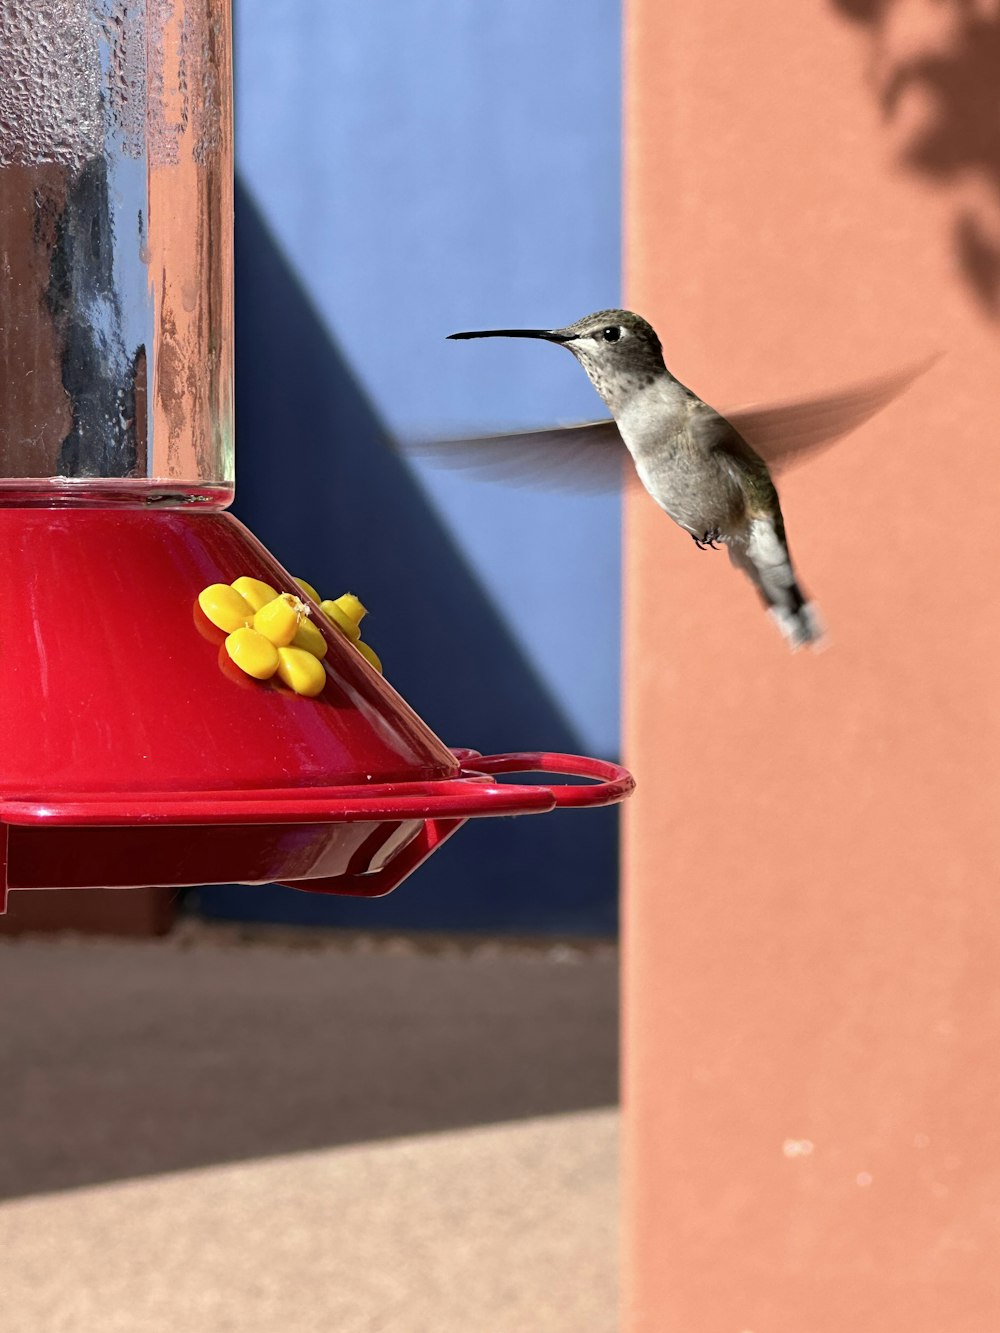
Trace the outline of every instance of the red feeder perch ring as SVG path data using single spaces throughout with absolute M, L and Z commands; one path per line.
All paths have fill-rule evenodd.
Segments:
M 122 886 L 144 868 L 143 883 L 182 860 L 206 867 L 220 859 L 239 875 L 251 867 L 256 879 L 271 857 L 263 882 L 278 881 L 313 892 L 376 896 L 390 892 L 469 818 L 546 812 L 556 808 L 601 806 L 621 801 L 634 787 L 632 776 L 620 766 L 585 757 L 550 753 L 526 753 L 474 758 L 475 770 L 461 769 L 457 777 L 441 781 L 314 789 L 305 797 L 298 791 L 108 794 L 58 800 L 11 799 L 0 802 L 0 826 L 7 839 L 8 886 L 35 888 L 90 884 L 99 869 L 102 883 Z M 580 776 L 596 780 L 586 785 L 497 784 L 489 775 L 529 771 Z M 313 860 L 313 876 L 289 878 L 306 854 Z M 284 829 L 305 829 L 307 837 L 282 837 Z M 331 875 L 321 870 L 332 865 L 344 867 Z

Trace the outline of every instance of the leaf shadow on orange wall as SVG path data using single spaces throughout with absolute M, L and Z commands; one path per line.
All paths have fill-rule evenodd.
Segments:
M 828 0 L 837 12 L 866 31 L 869 43 L 867 77 L 886 124 L 895 139 L 899 163 L 952 196 L 951 236 L 961 273 L 985 315 L 1000 321 L 1000 4 L 995 0 Z

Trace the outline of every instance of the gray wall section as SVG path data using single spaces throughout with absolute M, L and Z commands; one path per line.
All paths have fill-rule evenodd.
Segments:
M 446 343 L 454 328 L 563 323 L 619 299 L 619 13 L 604 0 L 513 0 L 501 7 L 446 0 L 266 5 L 260 0 L 236 0 L 238 215 L 237 246 L 237 512 L 288 567 L 330 593 L 351 586 L 373 609 L 369 634 L 394 684 L 448 743 L 488 750 L 551 748 L 614 755 L 618 749 L 619 529 L 617 500 L 512 490 L 413 468 L 385 441 L 594 417 L 602 408 L 570 356 L 544 344 Z M 204 912 L 365 925 L 606 931 L 615 923 L 617 818 L 605 810 L 470 824 L 404 887 L 380 903 L 314 898 L 287 890 L 211 889 L 200 894 Z

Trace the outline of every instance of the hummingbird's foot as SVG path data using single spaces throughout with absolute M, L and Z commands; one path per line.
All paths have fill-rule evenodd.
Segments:
M 700 538 L 696 534 L 691 534 L 694 541 L 699 550 L 710 548 L 714 550 L 719 549 L 717 544 L 721 539 L 721 534 L 718 528 L 704 532 Z

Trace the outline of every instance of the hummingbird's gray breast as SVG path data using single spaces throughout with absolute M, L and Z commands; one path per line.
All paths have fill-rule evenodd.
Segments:
M 623 404 L 617 417 L 620 433 L 634 461 L 639 479 L 653 498 L 676 523 L 697 537 L 714 530 L 729 538 L 739 535 L 745 518 L 742 492 L 731 470 L 717 454 L 706 435 L 706 414 L 713 410 L 675 381 L 651 385 Z

